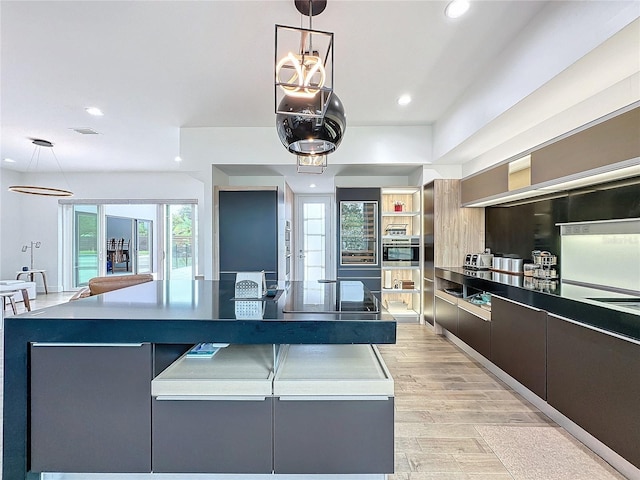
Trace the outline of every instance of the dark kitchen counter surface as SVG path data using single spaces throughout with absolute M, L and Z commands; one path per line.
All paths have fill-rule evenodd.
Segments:
M 491 271 L 476 271 L 452 267 L 434 269 L 436 277 L 497 295 L 527 305 L 544 310 L 550 313 L 621 336 L 640 341 L 640 310 L 634 307 L 634 296 L 564 283 L 559 280 L 545 283 L 529 277 Z M 616 301 L 616 303 L 600 301 L 603 299 Z
M 387 344 L 396 342 L 396 320 L 378 304 L 378 300 L 359 282 L 341 282 L 303 284 L 296 282 L 278 286 L 285 291 L 274 298 L 266 297 L 257 301 L 234 301 L 234 282 L 200 281 L 154 281 L 7 318 L 4 322 L 4 352 L 3 479 L 25 478 L 27 459 L 27 436 L 29 362 L 28 349 L 32 342 L 107 344 L 127 343 L 190 344 L 205 342 L 260 344 Z

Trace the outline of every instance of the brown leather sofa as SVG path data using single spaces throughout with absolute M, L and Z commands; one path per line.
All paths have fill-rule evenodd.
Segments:
M 123 275 L 103 277 L 95 277 L 89 280 L 87 287 L 77 292 L 69 300 L 77 300 L 77 299 L 100 294 L 111 291 L 124 288 L 142 283 L 148 282 L 153 280 L 153 276 L 150 274 L 137 274 L 133 275 Z

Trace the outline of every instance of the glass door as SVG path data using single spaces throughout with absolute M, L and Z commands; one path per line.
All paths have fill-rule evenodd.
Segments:
M 152 240 L 153 222 L 149 220 L 136 219 L 136 243 L 134 264 L 136 273 L 153 273 L 153 245 Z
M 73 205 L 74 238 L 73 261 L 73 286 L 77 288 L 88 285 L 88 281 L 92 278 L 100 275 L 100 254 L 99 243 L 100 239 L 99 228 L 99 214 L 97 205 Z
M 193 204 L 181 205 L 166 205 L 166 224 L 165 269 L 165 279 L 169 280 L 182 279 L 194 279 L 196 266 L 194 261 L 195 243 L 195 227 L 193 219 L 195 218 L 195 207 Z
M 298 196 L 296 204 L 297 216 L 295 246 L 295 280 L 311 282 L 323 279 L 334 279 L 335 275 L 332 268 L 332 253 L 333 237 L 331 229 L 333 224 L 331 217 L 332 195 L 324 196 Z
M 378 265 L 378 204 L 374 201 L 341 201 L 340 206 L 340 266 L 365 266 Z

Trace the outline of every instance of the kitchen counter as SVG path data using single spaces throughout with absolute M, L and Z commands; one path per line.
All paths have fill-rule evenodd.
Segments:
M 599 329 L 635 340 L 640 342 L 640 311 L 634 308 L 602 302 L 594 299 L 633 299 L 633 296 L 564 283 L 560 280 L 543 284 L 529 277 L 491 271 L 476 271 L 455 267 L 436 268 L 436 277 L 455 283 L 501 296 Z
M 30 378 L 29 349 L 33 343 L 78 344 L 110 344 L 146 343 L 157 345 L 193 344 L 203 342 L 250 344 L 376 344 L 395 343 L 396 323 L 392 316 L 379 306 L 377 299 L 366 289 L 351 282 L 280 285 L 285 291 L 273 298 L 266 297 L 263 301 L 234 301 L 234 282 L 200 281 L 154 281 L 5 319 L 4 334 L 4 421 L 3 479 L 10 480 L 27 478 L 28 467 L 27 444 L 29 401 L 28 391 Z

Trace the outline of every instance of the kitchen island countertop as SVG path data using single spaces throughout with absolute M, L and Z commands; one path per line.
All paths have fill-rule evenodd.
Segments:
M 29 346 L 35 342 L 105 344 L 133 343 L 170 344 L 192 344 L 203 342 L 254 344 L 375 344 L 396 343 L 396 320 L 380 306 L 376 298 L 357 281 L 342 285 L 338 282 L 311 284 L 306 288 L 296 282 L 279 286 L 286 290 L 275 297 L 265 297 L 259 300 L 234 299 L 234 282 L 199 281 L 154 281 L 7 318 L 4 327 L 4 385 L 3 478 L 9 480 L 26 478 L 28 470 L 27 443 L 28 422 Z

